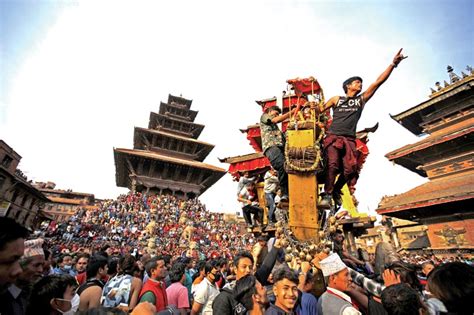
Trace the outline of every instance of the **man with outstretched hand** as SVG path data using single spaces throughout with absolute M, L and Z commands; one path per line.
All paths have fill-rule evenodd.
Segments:
M 407 57 L 402 54 L 402 49 L 400 49 L 393 59 L 392 63 L 388 66 L 375 82 L 370 85 L 367 90 L 361 93 L 362 89 L 362 78 L 357 76 L 352 77 L 343 82 L 343 88 L 346 96 L 337 96 L 330 98 L 320 111 L 323 112 L 331 108 L 333 109 L 333 120 L 323 141 L 324 153 L 327 165 L 324 192 L 320 205 L 321 208 L 332 208 L 333 199 L 339 206 L 341 202 L 341 190 L 345 183 L 350 183 L 353 188 L 358 175 L 357 171 L 356 146 L 355 142 L 356 136 L 356 127 L 366 103 L 367 103 L 377 90 L 388 78 L 401 61 Z M 335 183 L 336 178 L 339 173 L 339 180 Z

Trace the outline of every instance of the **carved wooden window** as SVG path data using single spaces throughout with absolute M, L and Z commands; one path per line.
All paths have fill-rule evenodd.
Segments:
M 1 191 L 6 180 L 6 177 L 2 175 L 0 175 L 0 191 Z
M 13 160 L 10 156 L 6 155 L 5 156 L 0 164 L 6 168 L 9 168 L 10 165 Z

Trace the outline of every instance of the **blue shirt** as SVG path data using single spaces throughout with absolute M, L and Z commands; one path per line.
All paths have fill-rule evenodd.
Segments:
M 316 315 L 318 314 L 317 309 L 317 300 L 315 296 L 309 293 L 302 292 L 301 301 L 296 307 L 295 310 L 297 314 L 302 315 Z

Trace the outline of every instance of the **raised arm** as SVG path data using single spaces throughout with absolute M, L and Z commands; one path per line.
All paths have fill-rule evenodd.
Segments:
M 331 98 L 320 108 L 319 109 L 322 114 L 323 113 L 327 110 L 335 106 L 339 100 L 339 96 L 335 96 Z
M 365 103 L 366 102 L 374 95 L 374 94 L 377 90 L 388 78 L 392 72 L 394 68 L 396 68 L 400 62 L 404 59 L 408 57 L 409 56 L 404 56 L 402 53 L 402 47 L 393 59 L 393 61 L 382 74 L 378 77 L 376 81 L 370 85 L 366 91 L 362 94 Z
M 282 122 L 290 117 L 294 113 L 296 109 L 293 109 L 284 114 L 280 115 L 279 115 L 273 118 L 272 119 L 271 121 L 276 124 L 277 123 Z

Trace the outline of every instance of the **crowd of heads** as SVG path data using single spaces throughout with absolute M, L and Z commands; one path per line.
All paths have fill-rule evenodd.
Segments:
M 230 257 L 239 250 L 251 248 L 255 240 L 252 235 L 242 234 L 240 225 L 235 222 L 225 222 L 223 214 L 208 211 L 204 205 L 197 199 L 182 200 L 172 196 L 147 196 L 140 193 L 130 194 L 120 196 L 115 200 L 107 200 L 100 203 L 97 209 L 81 209 L 66 222 L 54 223 L 44 227 L 44 236 L 48 241 L 54 255 L 64 252 L 78 253 L 97 250 L 108 251 L 108 255 L 118 255 L 129 253 L 140 256 L 147 254 L 156 254 L 159 247 L 159 254 L 172 256 L 181 255 L 187 250 L 192 250 L 196 256 L 203 253 L 209 253 L 219 256 Z
M 8 218 L 0 218 L 0 298 L 10 295 L 9 301 L 0 305 L 0 313 L 27 314 L 75 314 L 93 314 L 89 312 L 143 312 L 153 314 L 158 311 L 225 314 L 262 314 L 272 309 L 299 314 L 312 314 L 310 310 L 317 309 L 324 314 L 327 309 L 328 292 L 342 292 L 353 298 L 351 306 L 358 303 L 360 312 L 367 313 L 374 304 L 371 294 L 378 300 L 376 304 L 388 314 L 423 314 L 442 312 L 457 314 L 469 314 L 473 312 L 472 302 L 474 291 L 474 267 L 467 257 L 445 258 L 433 255 L 404 255 L 384 265 L 381 272 L 374 273 L 355 262 L 355 270 L 348 268 L 343 252 L 324 252 L 312 253 L 310 259 L 286 259 L 291 256 L 282 239 L 255 237 L 247 232 L 236 222 L 225 222 L 222 214 L 209 212 L 197 199 L 183 201 L 170 196 L 146 196 L 139 194 L 127 194 L 113 200 L 104 201 L 98 209 L 80 210 L 65 223 L 46 225 L 31 235 L 26 229 Z M 146 292 L 154 291 L 155 299 L 150 301 Z M 364 278 L 360 283 L 354 272 Z M 192 225 L 191 233 L 184 232 Z

